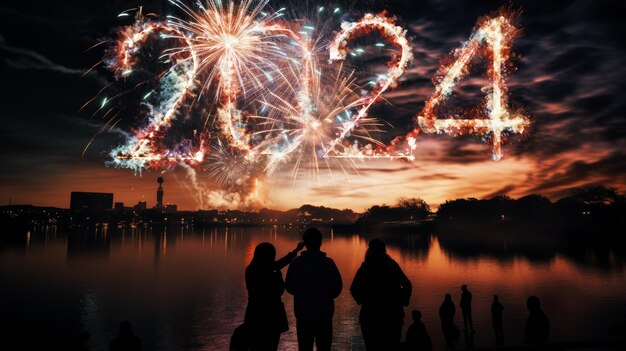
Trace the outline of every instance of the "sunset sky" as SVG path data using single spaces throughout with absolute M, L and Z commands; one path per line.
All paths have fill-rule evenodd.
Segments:
M 626 5 L 621 1 L 512 1 L 512 8 L 522 10 L 519 21 L 524 33 L 514 44 L 516 72 L 507 80 L 511 103 L 527 110 L 533 119 L 533 130 L 524 138 L 514 137 L 504 146 L 504 159 L 492 162 L 490 145 L 476 137 L 451 138 L 445 135 L 419 134 L 417 141 L 416 160 L 412 162 L 382 160 L 357 162 L 357 167 L 346 174 L 337 169 L 321 170 L 317 177 L 292 177 L 289 165 L 282 167 L 269 177 L 259 178 L 257 206 L 285 209 L 311 204 L 361 211 L 374 204 L 395 202 L 398 197 L 421 197 L 434 207 L 448 199 L 464 197 L 485 198 L 505 194 L 515 197 L 538 193 L 556 199 L 569 193 L 573 188 L 599 184 L 616 188 L 621 193 L 626 192 L 626 61 L 626 27 L 623 22 Z M 139 177 L 130 170 L 110 168 L 105 165 L 108 150 L 123 142 L 123 129 L 97 135 L 83 158 L 82 151 L 106 121 L 78 109 L 114 78 L 105 69 L 98 69 L 83 77 L 83 73 L 102 58 L 102 49 L 85 52 L 87 48 L 111 36 L 113 28 L 121 24 L 117 14 L 129 8 L 144 4 L 149 11 L 165 14 L 172 8 L 164 1 L 72 1 L 58 2 L 14 1 L 0 6 L 0 206 L 9 203 L 69 207 L 70 191 L 91 191 L 114 192 L 114 200 L 130 205 L 143 200 L 154 206 L 159 170 L 147 170 Z M 387 102 L 371 110 L 371 115 L 385 121 L 389 136 L 399 135 L 412 128 L 412 117 L 421 110 L 434 89 L 431 79 L 444 56 L 467 40 L 478 18 L 506 5 L 509 1 L 370 1 L 342 5 L 356 18 L 363 13 L 385 9 L 398 17 L 412 39 L 415 59 L 398 88 L 385 94 Z M 164 174 L 165 201 L 186 209 L 240 206 L 241 199 L 218 188 L 205 171 L 198 169 L 195 183 L 185 167 Z M 457 87 L 452 103 L 471 105 L 485 98 L 480 89 L 486 82 L 477 71 Z M 269 2 L 277 8 L 282 2 Z

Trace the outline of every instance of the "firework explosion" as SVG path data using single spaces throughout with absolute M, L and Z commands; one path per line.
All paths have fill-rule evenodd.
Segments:
M 166 20 L 148 19 L 138 10 L 133 25 L 121 28 L 104 62 L 118 80 L 126 80 L 140 64 L 139 55 L 150 40 L 167 39 L 168 46 L 158 54 L 170 66 L 159 77 L 154 100 L 142 104 L 147 107 L 147 121 L 130 135 L 125 143 L 110 152 L 110 164 L 136 171 L 183 165 L 198 189 L 195 168 L 201 167 L 223 188 L 237 188 L 238 202 L 249 202 L 247 194 L 258 193 L 261 174 L 270 174 L 280 167 L 291 167 L 295 180 L 303 167 L 316 177 L 321 166 L 331 170 L 331 161 L 344 170 L 356 167 L 355 159 L 381 158 L 414 160 L 418 132 L 435 133 L 492 135 L 493 159 L 502 158 L 502 136 L 511 133 L 522 133 L 529 128 L 529 119 L 520 113 L 509 111 L 505 78 L 512 69 L 509 58 L 512 43 L 519 32 L 512 23 L 512 16 L 502 11 L 496 15 L 481 19 L 469 40 L 451 54 L 441 66 L 435 78 L 436 90 L 416 119 L 416 128 L 405 136 L 395 138 L 388 145 L 373 137 L 373 133 L 384 133 L 379 122 L 368 115 L 368 109 L 381 100 L 383 92 L 395 87 L 413 59 L 412 48 L 404 29 L 385 13 L 367 14 L 357 21 L 341 23 L 340 31 L 333 33 L 320 18 L 326 11 L 331 17 L 340 10 L 318 7 L 315 18 L 288 18 L 285 8 L 269 12 L 268 0 L 232 2 L 210 1 L 192 8 L 178 0 L 170 0 L 185 17 L 168 16 Z M 437 118 L 437 109 L 451 94 L 454 86 L 468 73 L 473 57 L 485 57 L 491 63 L 486 72 L 492 83 L 484 103 L 473 119 Z M 387 49 L 391 55 L 386 71 L 362 86 L 346 59 L 364 53 L 363 47 L 351 48 L 351 42 L 377 33 L 383 40 L 374 46 Z M 204 120 L 202 128 L 194 129 L 192 138 L 167 146 L 163 139 L 184 110 L 200 111 Z

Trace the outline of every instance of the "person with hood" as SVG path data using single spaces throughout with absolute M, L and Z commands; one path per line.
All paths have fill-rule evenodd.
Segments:
M 287 291 L 294 296 L 294 309 L 296 320 L 296 326 L 299 351 L 312 351 L 314 342 L 318 351 L 330 351 L 333 331 L 332 320 L 334 313 L 334 299 L 339 296 L 343 288 L 341 276 L 333 260 L 320 250 L 322 242 L 322 233 L 316 228 L 308 228 L 303 235 L 303 242 L 307 249 L 293 260 L 287 272 L 285 282 Z
M 263 242 L 256 246 L 253 257 L 245 272 L 245 278 L 248 295 L 248 302 L 244 319 L 244 325 L 250 350 L 269 351 L 278 349 L 280 335 L 288 329 L 288 322 L 284 305 L 281 298 L 285 288 L 285 284 L 283 280 L 281 269 L 288 265 L 303 247 L 304 243 L 299 243 L 295 249 L 279 260 L 275 260 L 277 251 L 271 243 Z
M 369 242 L 368 250 L 365 255 L 365 260 L 357 271 L 350 289 L 351 293 L 357 304 L 361 305 L 359 320 L 365 345 L 367 351 L 386 350 L 399 350 L 404 316 L 404 307 L 408 306 L 413 286 L 396 261 L 387 254 L 385 244 L 381 239 L 374 239 Z

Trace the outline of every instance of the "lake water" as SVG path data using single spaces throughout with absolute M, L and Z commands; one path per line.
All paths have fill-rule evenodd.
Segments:
M 90 350 L 106 350 L 121 321 L 131 320 L 136 334 L 141 338 L 144 350 L 227 350 L 232 330 L 242 322 L 247 298 L 244 279 L 244 269 L 251 259 L 255 246 L 262 241 L 272 242 L 280 255 L 294 248 L 300 238 L 297 231 L 283 228 L 231 228 L 190 229 L 180 228 L 156 234 L 139 229 L 116 232 L 76 233 L 69 235 L 51 229 L 30 233 L 23 244 L 2 247 L 0 251 L 0 269 L 2 316 L 4 322 L 13 325 L 7 331 L 17 338 L 61 339 L 86 330 L 91 334 Z M 508 254 L 505 247 L 499 255 L 465 252 L 461 249 L 447 249 L 444 241 L 428 234 L 392 233 L 374 235 L 344 234 L 326 231 L 322 250 L 334 259 L 343 277 L 344 289 L 336 304 L 334 323 L 334 350 L 358 350 L 362 348 L 358 316 L 359 308 L 350 296 L 349 287 L 356 270 L 363 260 L 368 238 L 379 236 L 388 242 L 388 253 L 398 262 L 414 285 L 407 317 L 411 309 L 420 309 L 436 349 L 443 349 L 443 338 L 438 317 L 438 309 L 446 292 L 450 292 L 457 307 L 456 323 L 462 330 L 462 318 L 458 309 L 461 284 L 467 284 L 472 292 L 476 347 L 492 347 L 494 340 L 489 311 L 492 295 L 497 292 L 504 307 L 504 329 L 506 345 L 520 345 L 526 316 L 525 300 L 530 295 L 538 295 L 551 324 L 551 341 L 565 341 L 603 339 L 620 336 L 626 325 L 626 275 L 624 266 L 610 254 L 599 265 L 594 255 L 581 253 L 582 257 L 556 253 L 537 258 L 532 255 Z M 295 326 L 292 297 L 286 293 L 283 297 L 290 321 L 290 330 L 281 337 L 280 350 L 296 350 Z M 457 348 L 465 348 L 461 339 Z

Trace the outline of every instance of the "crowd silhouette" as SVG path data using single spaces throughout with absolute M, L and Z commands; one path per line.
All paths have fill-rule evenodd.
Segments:
M 317 351 L 327 351 L 331 349 L 333 329 L 334 300 L 340 295 L 343 286 L 341 275 L 333 260 L 321 251 L 322 233 L 316 228 L 308 228 L 296 248 L 279 260 L 275 260 L 276 250 L 271 243 L 261 243 L 256 247 L 253 258 L 246 270 L 246 285 L 248 292 L 248 304 L 243 324 L 235 329 L 231 342 L 230 351 L 250 350 L 274 351 L 278 349 L 281 334 L 289 329 L 286 311 L 281 297 L 285 290 L 294 296 L 294 310 L 299 351 L 313 351 L 314 344 Z M 408 306 L 412 291 L 412 284 L 396 261 L 387 254 L 385 242 L 380 239 L 371 239 L 363 262 L 357 271 L 350 287 L 350 293 L 360 307 L 359 322 L 366 351 L 432 351 L 433 345 L 432 340 L 423 322 L 421 310 L 411 311 L 412 323 L 407 329 L 405 341 L 401 341 L 405 315 L 404 307 Z M 523 343 L 528 344 L 544 344 L 548 342 L 549 322 L 536 296 L 529 296 L 527 303 L 529 314 L 525 327 Z M 461 336 L 461 332 L 455 323 L 456 308 L 451 294 L 447 293 L 439 309 L 439 316 L 446 349 L 454 349 Z M 472 350 L 475 331 L 472 313 L 472 294 L 465 283 L 461 288 L 460 307 L 464 325 L 465 347 Z M 504 346 L 503 314 L 504 306 L 500 303 L 498 295 L 494 295 L 491 310 L 492 323 L 495 335 L 495 345 Z M 281 270 L 290 265 L 283 281 Z M 306 250 L 297 256 L 305 246 Z
M 320 351 L 331 351 L 333 331 L 334 300 L 341 294 L 343 285 L 340 273 L 333 260 L 322 251 L 322 233 L 316 228 L 308 228 L 295 248 L 276 261 L 276 248 L 270 243 L 264 242 L 257 245 L 251 261 L 245 271 L 245 281 L 248 294 L 248 302 L 242 324 L 235 329 L 231 337 L 230 351 L 278 351 L 281 334 L 289 330 L 288 316 L 281 297 L 285 291 L 294 296 L 294 309 L 298 347 L 299 351 Z M 402 336 L 405 315 L 404 308 L 408 306 L 412 291 L 412 284 L 396 261 L 387 254 L 385 242 L 380 239 L 371 239 L 363 262 L 357 271 L 350 287 L 350 293 L 360 307 L 359 322 L 366 351 L 433 351 L 433 341 L 422 320 L 422 313 L 418 310 L 411 311 L 412 324 L 408 327 L 404 342 Z M 527 302 L 528 315 L 524 330 L 523 344 L 546 345 L 549 340 L 550 325 L 537 296 L 529 296 Z M 439 309 L 439 316 L 446 350 L 454 349 L 461 336 L 461 332 L 455 323 L 456 308 L 451 293 L 446 293 Z M 472 294 L 465 283 L 461 288 L 461 297 L 459 301 L 464 327 L 465 349 L 473 349 L 475 331 L 472 316 Z M 130 321 L 123 321 L 119 327 L 119 334 L 110 342 L 109 351 L 141 351 L 141 340 L 134 334 Z M 496 346 L 504 346 L 503 314 L 504 308 L 498 296 L 494 295 L 490 310 Z M 88 350 L 89 333 L 84 330 L 75 340 L 71 350 Z M 288 270 L 284 280 L 281 270 L 288 266 Z

